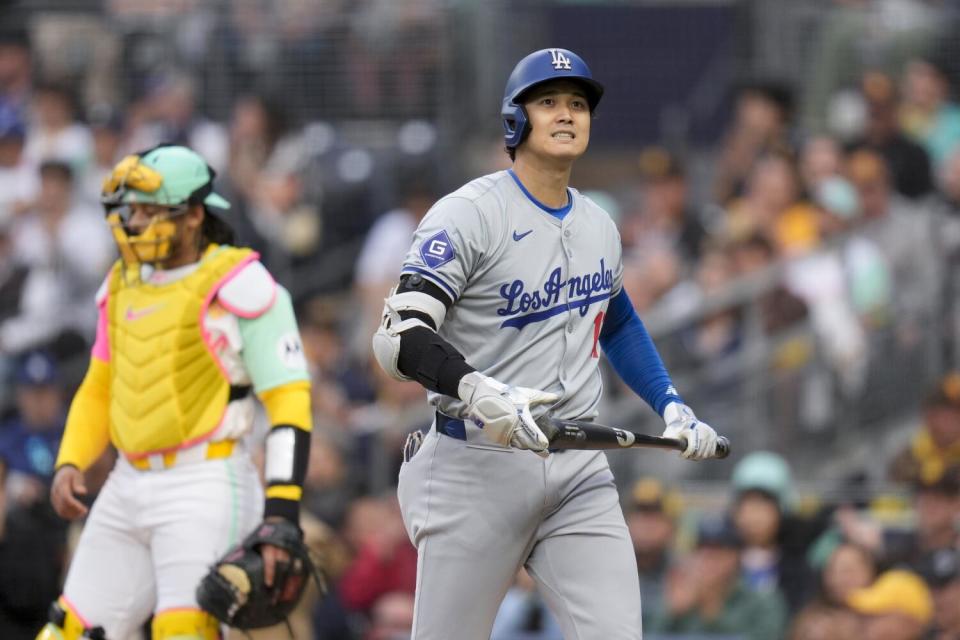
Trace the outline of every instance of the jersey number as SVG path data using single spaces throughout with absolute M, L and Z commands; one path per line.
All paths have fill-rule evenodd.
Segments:
M 603 320 L 605 315 L 603 311 L 599 311 L 594 320 L 593 343 L 591 357 L 595 358 L 599 358 L 598 343 L 601 331 Z

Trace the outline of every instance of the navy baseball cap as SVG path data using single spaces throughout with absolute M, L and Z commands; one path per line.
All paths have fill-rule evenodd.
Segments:
M 699 522 L 697 533 L 697 546 L 733 548 L 738 549 L 743 545 L 739 534 L 730 519 L 726 517 L 707 517 Z
M 26 135 L 26 128 L 22 118 L 13 105 L 5 101 L 0 101 L 0 139 L 6 139 L 11 138 L 24 139 Z
M 927 553 L 921 560 L 918 568 L 920 574 L 930 586 L 937 588 L 945 586 L 955 580 L 960 580 L 960 550 L 949 548 L 942 548 Z
M 59 369 L 55 359 L 48 352 L 38 350 L 26 353 L 20 360 L 15 379 L 16 384 L 22 386 L 42 386 L 58 384 L 60 380 Z

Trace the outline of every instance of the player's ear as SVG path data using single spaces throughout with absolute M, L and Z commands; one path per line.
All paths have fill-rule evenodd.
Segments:
M 198 230 L 202 227 L 204 218 L 206 214 L 203 204 L 191 204 L 184 216 L 184 224 L 191 230 Z

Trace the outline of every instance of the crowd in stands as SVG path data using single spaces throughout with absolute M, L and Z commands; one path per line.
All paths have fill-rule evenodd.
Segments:
M 861 58 L 822 99 L 840 96 L 847 111 L 809 106 L 804 87 L 768 80 L 744 83 L 703 173 L 695 155 L 659 145 L 633 151 L 633 179 L 589 191 L 618 222 L 625 249 L 624 287 L 651 329 L 672 373 L 696 383 L 682 390 L 703 417 L 732 437 L 738 452 L 731 463 L 711 463 L 714 501 L 698 500 L 689 483 L 699 472 L 619 477 L 642 584 L 645 637 L 762 640 L 960 640 L 960 402 L 958 284 L 960 257 L 960 81 L 950 40 L 912 39 L 896 69 Z M 0 377 L 0 638 L 33 638 L 59 588 L 76 531 L 54 516 L 46 495 L 70 397 L 84 371 L 95 319 L 94 295 L 116 254 L 98 199 L 102 177 L 125 155 L 163 141 L 188 143 L 218 170 L 218 189 L 234 204 L 227 219 L 294 294 L 313 382 L 314 432 L 303 503 L 306 538 L 331 569 L 329 595 L 310 594 L 293 622 L 297 638 L 387 640 L 406 638 L 412 623 L 417 554 L 405 534 L 394 491 L 405 434 L 430 427 L 432 413 L 418 384 L 393 381 L 371 363 L 368 346 L 386 291 L 394 284 L 413 229 L 442 191 L 421 158 L 397 163 L 386 182 L 370 186 L 370 156 L 359 150 L 328 157 L 330 132 L 281 110 L 278 87 L 236 92 L 233 100 L 202 113 L 196 101 L 196 83 L 213 81 L 183 68 L 151 76 L 151 82 L 110 92 L 48 72 L 64 60 L 45 60 L 29 29 L 0 29 Z M 423 46 L 410 59 L 392 55 L 398 43 L 371 30 L 351 41 L 370 64 L 353 70 L 369 81 L 351 84 L 358 115 L 381 115 L 383 103 L 394 103 L 404 117 L 423 114 L 400 83 L 384 94 L 372 78 L 397 61 L 411 83 L 428 81 L 437 62 Z M 792 429 L 808 434 L 859 433 L 851 446 L 868 449 L 869 466 L 836 478 L 843 488 L 825 497 L 802 492 L 809 469 L 794 456 Z M 507 594 L 494 628 L 494 640 L 555 640 L 562 636 L 529 577 L 522 571 Z M 294 15 L 275 28 L 287 30 L 287 49 L 251 48 L 235 58 L 239 76 L 269 75 L 272 64 L 304 52 L 316 30 L 347 28 L 323 12 L 298 26 Z M 230 42 L 266 43 L 256 3 L 235 3 Z M 862 429 L 895 414 L 911 425 L 887 460 L 878 433 Z M 767 421 L 750 423 L 722 410 L 729 398 L 749 398 L 754 377 L 764 380 L 750 405 L 762 405 Z M 610 377 L 611 398 L 601 413 L 618 415 L 623 401 L 644 412 Z M 418 33 L 432 28 L 421 11 L 388 23 Z M 89 473 L 90 500 L 113 464 L 107 455 Z M 753 379 L 723 365 L 753 354 L 764 343 L 763 361 L 749 360 Z M 824 458 L 856 453 L 852 448 L 819 453 Z M 351 30 L 374 14 L 354 13 Z M 487 169 L 509 166 L 502 153 Z M 110 3 L 120 19 L 128 3 Z

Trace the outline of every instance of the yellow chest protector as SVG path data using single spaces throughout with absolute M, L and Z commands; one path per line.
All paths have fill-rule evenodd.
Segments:
M 169 283 L 128 285 L 124 281 L 121 262 L 116 264 L 109 279 L 108 317 L 111 369 L 111 388 L 109 414 L 111 440 L 120 451 L 133 456 L 175 449 L 190 445 L 210 436 L 220 423 L 229 400 L 230 384 L 213 354 L 203 327 L 203 317 L 216 289 L 235 268 L 254 259 L 256 255 L 251 250 L 212 245 L 205 251 L 199 267 L 186 277 Z

